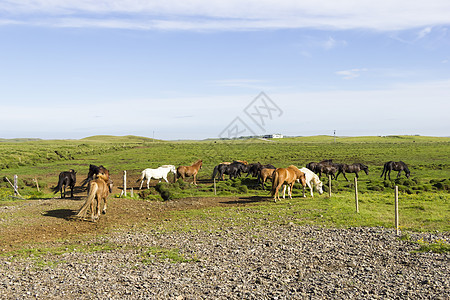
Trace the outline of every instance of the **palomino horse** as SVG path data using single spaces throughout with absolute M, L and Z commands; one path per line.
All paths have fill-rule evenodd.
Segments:
M 391 170 L 398 171 L 397 179 L 398 178 L 399 178 L 402 170 L 403 171 L 404 171 L 407 178 L 411 177 L 410 176 L 410 172 L 406 164 L 402 161 L 397 162 L 391 161 L 384 163 L 384 166 L 382 174 L 380 176 L 381 178 L 384 174 L 384 180 L 386 180 L 386 175 L 388 175 L 389 179 L 390 180 L 391 180 L 390 176 Z
M 294 165 L 291 165 L 287 168 L 277 168 L 274 172 L 272 178 L 272 185 L 271 196 L 273 196 L 275 201 L 280 200 L 279 193 L 279 189 L 283 184 L 289 186 L 289 191 L 288 193 L 290 198 L 292 199 L 292 191 L 295 181 L 299 180 L 304 187 L 306 184 L 305 174 L 301 171 Z
M 88 210 L 90 210 L 91 216 L 91 221 L 95 221 L 99 219 L 100 211 L 104 214 L 106 213 L 107 203 L 107 199 L 109 192 L 112 188 L 112 184 L 109 180 L 109 173 L 108 175 L 102 172 L 94 176 L 94 179 L 90 180 L 88 186 L 88 198 L 75 216 L 85 220 Z M 103 209 L 100 208 L 103 201 Z
M 184 181 L 185 177 L 189 177 L 193 176 L 193 182 L 196 186 L 196 177 L 199 170 L 200 169 L 202 168 L 202 160 L 198 160 L 198 161 L 194 163 L 190 166 L 179 166 L 176 171 L 177 171 L 177 178 L 180 177 L 181 177 Z
M 310 189 L 311 197 L 313 197 L 313 188 L 311 184 L 313 184 L 316 189 L 319 193 L 319 194 L 323 194 L 323 185 L 318 176 L 308 168 L 301 168 L 300 171 L 301 171 L 305 174 L 306 184 L 309 188 Z M 304 184 L 303 189 L 303 197 L 306 197 L 305 192 L 306 188 Z
M 345 175 L 346 171 L 348 173 L 355 173 L 356 178 L 360 178 L 358 176 L 358 172 L 362 170 L 367 174 L 365 175 L 369 175 L 369 170 L 367 166 L 361 163 L 355 163 L 350 165 L 344 164 L 339 164 L 339 170 L 335 178 L 337 181 L 337 177 L 342 173 L 344 177 L 347 181 L 349 181 Z
M 76 183 L 76 173 L 72 168 L 68 171 L 62 172 L 59 174 L 59 178 L 57 186 L 54 189 L 54 193 L 56 193 L 60 190 L 61 198 L 65 198 L 66 196 L 66 187 L 70 187 L 71 189 L 71 198 L 73 198 L 73 190 Z
M 143 170 L 141 173 L 141 178 L 137 180 L 137 182 L 141 181 L 140 188 L 138 189 L 142 189 L 142 186 L 145 179 L 147 179 L 147 189 L 149 189 L 149 185 L 151 178 L 158 179 L 160 183 L 162 178 L 163 179 L 167 182 L 168 182 L 167 177 L 169 172 L 172 172 L 176 177 L 176 167 L 173 165 L 164 165 L 155 169 L 148 168 Z

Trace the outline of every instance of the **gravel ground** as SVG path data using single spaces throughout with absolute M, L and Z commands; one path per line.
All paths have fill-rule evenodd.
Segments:
M 167 233 L 118 232 L 90 241 L 92 245 L 113 245 L 116 249 L 108 251 L 72 251 L 60 254 L 48 254 L 27 258 L 0 256 L 0 299 L 351 299 L 450 299 L 450 254 L 416 253 L 417 244 L 399 240 L 391 229 L 377 228 L 328 229 L 290 224 L 246 231 L 234 228 L 219 232 Z M 434 242 L 439 239 L 449 242 L 448 234 L 411 234 L 411 241 L 420 240 Z M 152 247 L 160 249 L 179 249 L 179 258 L 174 259 L 157 257 Z

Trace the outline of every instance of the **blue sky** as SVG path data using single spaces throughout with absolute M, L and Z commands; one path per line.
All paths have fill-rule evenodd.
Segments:
M 0 138 L 35 137 L 47 139 L 60 138 L 76 139 L 99 134 L 124 135 L 130 134 L 165 139 L 199 139 L 239 135 L 278 133 L 297 136 L 337 133 L 343 136 L 405 134 L 450 136 L 450 2 L 446 1 L 344 1 L 178 1 L 76 1 L 35 0 L 31 1 L 0 1 L 0 128 Z

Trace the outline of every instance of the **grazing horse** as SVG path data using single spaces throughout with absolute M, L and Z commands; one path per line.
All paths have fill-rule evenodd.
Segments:
M 302 171 L 305 175 L 306 184 L 309 188 L 310 189 L 311 197 L 313 197 L 313 188 L 311 184 L 313 184 L 316 189 L 319 193 L 319 194 L 323 194 L 323 185 L 318 176 L 308 168 L 301 168 L 300 171 Z M 307 186 L 303 185 L 303 197 L 306 197 L 305 193 L 306 187 Z
M 272 179 L 273 174 L 275 170 L 276 169 L 268 168 L 264 168 L 260 170 L 259 177 L 261 181 L 261 185 L 263 190 L 265 190 L 265 186 L 264 186 L 267 179 Z
M 102 165 L 98 166 L 90 164 L 89 167 L 89 169 L 87 177 L 81 182 L 81 186 L 83 187 L 84 186 L 89 182 L 94 179 L 94 176 L 100 174 L 98 173 L 103 173 L 108 179 L 109 181 L 109 171 L 103 166 Z
M 215 167 L 213 171 L 212 178 L 213 180 L 218 174 L 219 181 L 224 179 L 224 175 L 229 175 L 230 180 L 231 179 L 236 178 L 241 176 L 241 173 L 244 169 L 245 165 L 243 163 L 235 161 L 236 162 L 234 162 L 230 164 L 221 164 Z
M 319 177 L 321 177 L 323 173 L 327 175 L 331 175 L 332 179 L 334 179 L 336 171 L 337 173 L 339 169 L 339 164 L 336 164 L 331 161 L 333 160 L 324 160 L 320 162 L 315 166 L 315 170 L 313 172 L 317 173 Z
M 154 169 L 148 168 L 143 170 L 141 173 L 141 177 L 135 182 L 137 182 L 141 181 L 140 188 L 138 189 L 142 189 L 142 186 L 145 179 L 147 179 L 147 189 L 149 189 L 149 185 L 151 178 L 158 179 L 160 183 L 163 178 L 167 183 L 168 181 L 167 177 L 169 172 L 172 172 L 176 177 L 176 167 L 173 165 L 164 165 Z
M 197 185 L 196 181 L 196 177 L 199 170 L 200 169 L 202 168 L 202 160 L 198 160 L 190 166 L 179 166 L 177 169 L 177 180 L 180 176 L 184 181 L 185 177 L 189 177 L 193 176 L 193 182 L 196 186 Z
M 301 171 L 294 165 L 291 165 L 287 168 L 277 168 L 274 172 L 272 178 L 272 183 L 271 196 L 273 196 L 275 201 L 280 200 L 279 193 L 279 188 L 283 185 L 288 185 L 289 189 L 289 196 L 292 200 L 292 191 L 294 183 L 299 179 L 301 183 L 304 187 L 306 184 L 305 174 Z
M 107 203 L 107 198 L 112 188 L 112 184 L 109 180 L 109 174 L 104 173 L 100 172 L 90 181 L 89 181 L 87 194 L 89 194 L 85 202 L 76 215 L 78 217 L 84 220 L 89 210 L 91 214 L 91 221 L 97 221 L 100 215 L 100 211 L 104 214 L 106 213 Z M 103 209 L 100 208 L 103 201 Z
M 54 189 L 54 193 L 57 193 L 59 190 L 61 194 L 61 198 L 65 198 L 66 196 L 66 187 L 70 187 L 71 189 L 71 198 L 73 198 L 73 190 L 76 183 L 76 172 L 72 169 L 68 170 L 70 171 L 65 171 L 60 173 L 59 176 L 58 184 L 57 185 Z
M 258 163 L 251 164 L 248 170 L 247 178 L 250 174 L 251 175 L 255 177 L 256 175 L 258 183 L 260 183 L 261 174 L 261 170 L 265 168 L 272 169 L 276 169 L 276 167 L 270 164 L 262 165 L 262 164 L 258 162 Z
M 358 178 L 358 172 L 362 170 L 367 174 L 365 175 L 369 175 L 369 170 L 367 166 L 361 163 L 355 163 L 350 165 L 344 164 L 339 164 L 339 170 L 335 178 L 337 181 L 337 177 L 342 173 L 344 177 L 347 181 L 349 181 L 346 176 L 345 173 L 355 173 L 357 179 Z
M 410 176 L 410 171 L 407 166 L 403 161 L 396 162 L 392 161 L 391 161 L 384 163 L 384 166 L 382 174 L 380 176 L 381 178 L 384 174 L 384 180 L 386 180 L 386 175 L 388 175 L 389 179 L 390 180 L 391 180 L 390 176 L 391 170 L 398 171 L 397 179 L 398 178 L 399 178 L 402 170 L 403 171 L 404 171 L 407 178 L 411 177 Z
M 311 162 L 307 164 L 306 163 L 306 168 L 307 168 L 313 172 L 316 173 L 317 171 L 316 172 L 317 165 L 320 163 L 315 162 Z

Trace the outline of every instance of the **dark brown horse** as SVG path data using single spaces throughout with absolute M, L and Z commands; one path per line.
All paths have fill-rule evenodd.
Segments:
M 73 198 L 73 190 L 76 183 L 76 173 L 72 168 L 68 171 L 62 172 L 59 174 L 59 178 L 57 186 L 54 189 L 54 193 L 56 193 L 60 190 L 61 198 L 65 198 L 66 196 L 66 187 L 70 187 L 71 189 L 71 198 Z
M 365 175 L 369 175 L 369 170 L 367 166 L 363 164 L 359 163 L 355 163 L 350 165 L 344 164 L 339 164 L 339 170 L 335 177 L 336 181 L 340 173 L 342 173 L 344 177 L 347 181 L 349 181 L 346 176 L 345 173 L 355 173 L 357 179 L 358 178 L 358 173 L 359 171 L 363 171 L 367 174 Z
M 320 162 L 315 166 L 315 170 L 312 170 L 313 172 L 318 174 L 319 177 L 321 177 L 323 173 L 327 175 L 331 175 L 332 180 L 333 179 L 335 178 L 335 174 L 338 172 L 339 168 L 339 164 L 333 163 L 332 160 L 324 160 Z
M 90 181 L 94 179 L 94 176 L 100 174 L 98 173 L 103 173 L 108 179 L 109 181 L 109 171 L 103 166 L 102 165 L 98 166 L 90 164 L 89 167 L 89 169 L 87 177 L 81 182 L 81 186 L 83 187 L 84 186 Z
M 196 186 L 196 177 L 199 170 L 200 169 L 202 168 L 202 160 L 198 160 L 198 161 L 194 163 L 190 166 L 179 166 L 177 169 L 177 180 L 180 176 L 184 181 L 185 177 L 189 177 L 193 176 L 194 178 L 193 182 Z
M 406 164 L 402 161 L 397 162 L 391 161 L 384 163 L 384 166 L 382 174 L 380 176 L 381 178 L 384 174 L 384 180 L 386 180 L 386 175 L 388 175 L 389 179 L 390 180 L 391 180 L 390 176 L 391 170 L 398 171 L 397 179 L 398 178 L 399 178 L 402 171 L 404 171 L 407 178 L 411 177 L 410 176 L 410 172 Z

